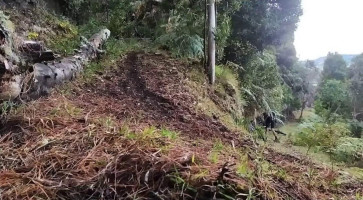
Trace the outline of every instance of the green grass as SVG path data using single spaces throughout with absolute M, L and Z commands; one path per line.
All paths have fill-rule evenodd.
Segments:
M 319 117 L 315 112 L 316 111 L 312 108 L 308 108 L 303 111 L 302 120 L 310 120 L 315 119 Z M 299 119 L 300 115 L 300 111 L 294 111 L 293 114 L 295 115 L 295 119 Z
M 178 137 L 179 135 L 180 134 L 174 131 L 172 131 L 168 129 L 162 128 L 161 130 L 161 134 L 162 136 L 171 140 L 176 140 Z
M 253 171 L 249 168 L 248 162 L 248 156 L 246 155 L 241 155 L 238 163 L 237 164 L 236 168 L 236 172 L 239 176 L 250 179 L 250 180 L 252 179 L 254 175 Z
M 198 99 L 197 107 L 197 111 L 212 117 L 213 115 L 218 117 L 221 122 L 231 129 L 239 130 L 244 133 L 244 130 L 241 122 L 243 121 L 243 107 L 239 87 L 239 83 L 237 73 L 232 70 L 229 66 L 217 65 L 216 68 L 216 84 L 210 89 L 213 89 L 215 97 L 218 97 L 218 99 L 212 99 L 210 95 L 205 91 L 205 86 L 209 86 L 204 70 L 197 66 L 192 68 L 188 74 L 189 79 L 188 84 L 192 89 L 193 93 Z M 221 103 L 216 102 L 216 100 L 220 101 Z
M 209 161 L 214 164 L 217 164 L 219 161 L 219 152 L 217 151 L 212 151 L 209 155 Z
M 221 152 L 219 151 L 221 151 L 225 148 L 221 140 L 216 140 L 213 145 L 213 151 Z
M 349 168 L 347 168 L 346 171 L 353 175 L 355 178 L 359 178 L 358 179 L 363 181 L 363 168 L 353 167 Z
M 215 67 L 216 81 L 219 82 L 228 82 L 233 85 L 233 86 L 238 87 L 239 83 L 235 72 L 228 67 L 226 66 L 218 65 Z

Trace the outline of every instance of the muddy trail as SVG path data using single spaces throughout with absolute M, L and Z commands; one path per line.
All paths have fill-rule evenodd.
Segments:
M 343 182 L 339 182 L 340 174 L 330 169 L 312 163 L 305 159 L 279 153 L 261 146 L 255 147 L 245 134 L 235 131 L 221 123 L 218 118 L 196 111 L 197 99 L 188 72 L 192 66 L 181 61 L 162 55 L 132 52 L 120 60 L 115 67 L 98 74 L 96 80 L 89 82 L 78 82 L 59 88 L 49 96 L 30 103 L 15 110 L 1 129 L 0 146 L 0 193 L 2 199 L 302 199 L 354 199 L 363 192 L 363 184 L 350 178 Z M 216 98 L 212 92 L 211 98 Z

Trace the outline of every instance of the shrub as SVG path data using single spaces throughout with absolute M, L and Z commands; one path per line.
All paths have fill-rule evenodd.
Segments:
M 341 81 L 335 80 L 328 80 L 323 83 L 317 96 L 317 100 L 315 106 L 316 113 L 324 117 L 329 121 L 333 121 L 337 114 L 338 116 L 350 117 L 351 113 L 351 98 L 347 84 Z
M 203 39 L 198 35 L 192 35 L 184 34 L 180 35 L 177 33 L 168 33 L 170 34 L 165 34 L 156 39 L 156 43 L 161 45 L 165 47 L 172 52 L 175 56 L 180 57 L 199 58 L 203 57 Z
M 296 136 L 293 142 L 296 145 L 301 146 L 305 146 L 309 148 L 308 151 L 312 147 L 317 146 L 321 147 L 324 151 L 329 151 L 337 146 L 338 139 L 349 135 L 350 133 L 349 129 L 348 124 L 340 122 L 333 124 L 322 123 L 318 122 L 319 123 L 304 123 L 299 126 L 299 132 Z
M 362 137 L 363 129 L 363 122 L 360 122 L 356 120 L 352 120 L 350 123 L 350 129 L 352 136 L 353 137 L 360 138 Z
M 352 163 L 359 160 L 363 159 L 363 139 L 348 137 L 342 137 L 337 141 L 337 145 L 336 148 L 332 149 L 333 158 L 338 161 Z

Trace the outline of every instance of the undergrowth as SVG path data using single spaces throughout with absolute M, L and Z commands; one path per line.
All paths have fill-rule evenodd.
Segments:
M 66 19 L 63 19 L 55 16 L 48 13 L 44 13 L 45 17 L 45 21 L 55 30 L 55 34 L 51 34 L 46 38 L 45 39 L 48 46 L 51 49 L 57 53 L 62 54 L 60 55 L 66 56 L 74 54 L 75 52 L 74 50 L 79 48 L 81 40 L 80 41 L 80 36 L 83 34 L 79 32 L 79 28 Z

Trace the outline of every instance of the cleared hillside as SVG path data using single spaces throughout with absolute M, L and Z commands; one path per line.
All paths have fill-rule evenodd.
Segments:
M 363 184 L 348 178 L 343 182 L 337 182 L 342 177 L 335 172 L 297 157 L 281 154 L 262 146 L 257 149 L 244 133 L 233 131 L 218 120 L 201 113 L 196 113 L 198 101 L 192 91 L 197 90 L 187 73 L 190 65 L 162 55 L 135 53 L 128 54 L 107 72 L 98 74 L 95 81 L 68 85 L 50 95 L 17 109 L 1 132 L 0 156 L 1 160 L 0 186 L 3 199 L 132 199 L 138 198 L 155 199 L 210 199 L 214 197 L 225 199 L 254 197 L 258 199 L 328 199 L 335 196 L 341 199 L 353 199 L 363 188 Z M 198 84 L 200 90 L 208 90 L 208 86 L 202 84 Z
M 246 120 L 243 116 L 243 111 L 252 110 L 241 97 L 242 93 L 236 69 L 231 66 L 217 66 L 217 82 L 213 87 L 208 83 L 203 65 L 198 59 L 176 58 L 173 46 L 156 48 L 146 39 L 125 38 L 113 36 L 106 44 L 105 53 L 97 48 L 98 59 L 85 65 L 85 70 L 71 81 L 59 86 L 40 98 L 27 101 L 18 96 L 14 101 L 4 101 L 1 108 L 0 139 L 0 199 L 154 199 L 321 199 L 359 199 L 363 194 L 363 182 L 347 174 L 313 162 L 308 158 L 299 154 L 292 155 L 278 152 L 270 148 L 271 143 L 256 143 L 257 136 L 245 131 Z M 14 23 L 15 32 L 20 38 L 44 41 L 47 46 L 62 57 L 70 56 L 79 45 L 80 29 L 69 21 L 48 12 L 46 8 L 38 5 L 33 1 L 12 1 L 8 0 L 0 3 L 5 9 L 3 18 Z M 60 1 L 54 1 L 53 9 L 60 10 Z M 274 62 L 274 56 L 268 52 L 265 59 Z M 256 56 L 256 63 L 262 62 L 264 67 L 265 61 Z M 23 73 L 32 74 L 31 67 Z M 275 65 L 267 71 L 278 70 Z M 139 12 L 148 11 L 141 6 Z M 262 73 L 257 72 L 253 79 Z M 113 31 L 120 27 L 116 24 Z M 152 29 L 145 27 L 144 32 Z M 93 32 L 87 29 L 83 33 Z M 127 12 L 125 16 L 133 15 Z

